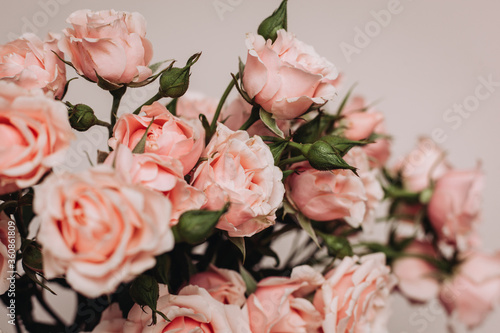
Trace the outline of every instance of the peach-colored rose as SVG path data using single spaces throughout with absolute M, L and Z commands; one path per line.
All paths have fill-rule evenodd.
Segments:
M 42 91 L 37 89 L 30 91 L 11 83 L 0 82 L 0 131 L 1 135 L 0 146 L 0 194 L 6 193 L 35 185 L 51 168 L 63 161 L 65 152 L 74 136 L 69 123 L 67 110 L 64 104 L 44 95 Z
M 232 304 L 242 307 L 246 300 L 245 294 L 246 290 L 246 285 L 240 274 L 235 271 L 227 269 L 218 268 L 210 264 L 209 270 L 193 275 L 190 279 L 189 284 L 198 286 L 207 290 L 214 299 L 225 304 Z
M 290 278 L 271 277 L 260 281 L 256 290 L 249 298 L 246 305 L 249 315 L 249 321 L 252 332 L 267 333 L 280 333 L 284 332 L 305 333 L 317 332 L 321 325 L 321 316 L 310 301 L 304 298 L 313 292 L 324 283 L 324 278 L 310 266 L 299 266 L 294 268 Z
M 50 279 L 64 275 L 73 289 L 89 297 L 94 297 L 113 292 L 120 283 L 129 281 L 139 274 L 155 265 L 155 257 L 172 249 L 175 243 L 169 225 L 171 210 L 170 201 L 163 196 L 140 185 L 130 184 L 110 166 L 100 165 L 78 174 L 49 175 L 40 186 L 35 189 L 34 210 L 41 222 L 37 238 L 42 246 L 43 262 L 45 276 Z
M 452 170 L 447 173 L 438 180 L 428 206 L 428 214 L 432 225 L 440 237 L 448 243 L 457 245 L 461 250 L 467 247 L 468 237 L 474 233 L 481 214 L 481 197 L 483 186 L 483 173 L 478 169 L 472 170 Z
M 187 175 L 196 164 L 204 148 L 204 138 L 205 134 L 200 121 L 196 120 L 183 120 L 172 115 L 162 104 L 156 102 L 151 105 L 141 108 L 144 115 L 124 114 L 118 120 L 114 128 L 113 137 L 109 139 L 108 143 L 111 148 L 116 149 L 119 144 L 123 144 L 133 150 L 141 139 L 152 121 L 153 121 L 148 131 L 145 149 L 145 153 L 154 153 L 161 156 L 167 156 L 180 160 L 183 166 L 183 174 Z
M 282 203 L 284 192 L 281 169 L 274 166 L 274 159 L 268 146 L 257 136 L 250 138 L 246 131 L 232 131 L 222 124 L 219 124 L 213 137 L 203 154 L 207 159 L 198 166 L 193 177 L 193 186 L 202 190 L 206 194 L 208 201 L 205 207 L 212 210 L 221 209 L 227 201 L 231 203 L 229 210 L 219 221 L 217 228 L 226 230 L 231 237 L 250 236 L 274 224 L 276 211 Z
M 65 38 L 61 39 L 59 46 L 69 60 L 80 74 L 95 82 L 99 81 L 97 75 L 115 84 L 126 84 L 132 82 L 141 82 L 148 78 L 152 73 L 148 65 L 152 58 L 153 52 L 151 43 L 145 38 L 146 32 L 146 23 L 144 17 L 138 13 L 117 12 L 113 10 L 107 10 L 96 12 L 88 10 L 80 10 L 71 14 L 66 21 L 74 27 L 63 30 Z
M 255 102 L 262 106 L 265 110 L 273 114 L 275 119 L 291 119 L 299 117 L 309 109 L 313 104 L 320 105 L 325 103 L 336 95 L 334 81 L 337 77 L 338 73 L 334 65 L 317 54 L 314 48 L 296 39 L 294 35 L 284 30 L 279 30 L 274 44 L 271 40 L 265 40 L 262 36 L 251 33 L 247 35 L 246 42 L 248 54 L 242 80 L 244 88 L 251 98 L 255 98 Z
M 91 333 L 123 333 L 123 327 L 126 321 L 123 317 L 122 312 L 119 307 L 119 303 L 113 303 L 103 312 L 101 318 L 100 322 L 94 329 Z
M 382 168 L 386 164 L 389 159 L 391 155 L 391 139 L 387 135 L 387 131 L 384 123 L 380 123 L 375 129 L 374 133 L 379 135 L 382 137 L 377 138 L 374 143 L 363 146 L 363 149 L 370 158 L 370 165 L 375 168 Z
M 396 281 L 395 277 L 391 275 L 389 267 L 385 266 L 385 256 L 381 252 L 360 258 L 354 257 L 347 257 L 335 268 L 325 276 L 326 281 L 316 293 L 313 300 L 314 305 L 323 316 L 322 328 L 324 333 L 372 332 L 375 325 L 380 325 L 377 318 L 384 314 L 388 297 Z
M 307 161 L 293 165 L 293 169 L 297 172 L 287 177 L 286 181 L 287 191 L 287 197 L 290 202 L 307 217 L 313 220 L 320 221 L 327 221 L 344 218 L 352 227 L 359 227 L 363 221 L 367 212 L 367 205 L 368 199 L 366 190 L 362 180 L 349 170 L 320 171 L 311 167 Z
M 432 300 L 438 295 L 440 285 L 436 275 L 437 271 L 436 267 L 423 259 L 415 257 L 400 257 L 393 264 L 393 272 L 398 279 L 398 288 L 404 296 L 413 301 L 422 302 L 426 302 Z M 411 255 L 424 255 L 432 258 L 436 258 L 436 252 L 430 243 L 419 241 L 415 241 L 406 248 L 404 252 Z
M 21 239 L 17 230 L 15 221 L 8 217 L 4 212 L 0 212 L 0 295 L 4 294 L 9 288 L 10 282 L 15 282 L 15 275 L 7 272 L 11 271 L 15 271 L 16 261 L 16 254 L 21 246 Z M 14 280 L 7 280 L 12 276 Z
M 395 170 L 401 173 L 404 188 L 410 191 L 419 192 L 429 187 L 432 181 L 436 181 L 451 169 L 450 165 L 446 160 L 444 151 L 436 145 L 436 143 L 429 138 L 420 138 L 417 147 L 405 157 L 396 163 Z
M 176 116 L 186 119 L 199 119 L 199 114 L 204 114 L 209 122 L 211 122 L 215 114 L 218 105 L 218 101 L 216 98 L 208 97 L 201 93 L 193 92 L 188 91 L 188 92 L 177 100 L 176 109 Z M 223 118 L 220 115 L 219 119 Z
M 66 77 L 65 64 L 52 52 L 56 52 L 62 59 L 63 55 L 56 45 L 60 37 L 57 35 L 49 35 L 49 39 L 44 42 L 32 33 L 23 35 L 23 36 L 9 43 L 0 46 L 0 79 L 13 82 L 27 89 L 39 88 L 43 88 L 45 92 L 51 91 L 57 99 L 62 96 L 66 82 Z
M 116 150 L 111 153 L 103 163 L 109 165 L 114 165 L 117 170 L 130 182 L 135 184 L 139 183 L 149 188 L 162 193 L 169 199 L 172 205 L 172 211 L 170 225 L 172 226 L 177 224 L 180 217 L 185 211 L 199 209 L 206 203 L 206 197 L 201 191 L 187 184 L 183 176 L 183 167 L 180 161 L 171 157 L 162 157 L 154 153 L 132 154 L 129 148 L 123 145 L 119 145 Z
M 372 110 L 373 109 L 365 110 L 367 106 L 364 98 L 358 96 L 352 98 L 352 99 L 343 110 L 341 114 L 345 117 L 340 122 L 341 126 L 345 127 L 344 132 L 345 137 L 351 140 L 360 140 L 368 138 L 383 121 L 384 117 L 382 113 Z
M 440 292 L 440 299 L 449 314 L 452 314 L 454 318 L 464 324 L 470 329 L 480 325 L 491 311 L 500 303 L 500 253 L 498 252 L 492 255 L 484 253 L 475 252 L 470 254 L 465 258 L 465 262 L 460 265 L 457 274 L 450 280 L 446 281 Z
M 158 316 L 158 321 L 156 325 L 152 325 L 152 319 L 151 310 L 146 307 L 143 308 L 138 305 L 134 305 L 129 314 L 123 330 L 124 333 L 158 333 L 162 332 L 181 333 L 192 333 L 196 332 L 211 333 L 250 333 L 249 324 L 242 311 L 238 306 L 230 304 L 224 304 L 214 299 L 205 289 L 195 286 L 188 286 L 183 288 L 178 295 L 169 294 L 166 286 L 160 286 L 160 297 L 157 303 L 157 310 L 165 314 L 170 321 L 168 322 Z

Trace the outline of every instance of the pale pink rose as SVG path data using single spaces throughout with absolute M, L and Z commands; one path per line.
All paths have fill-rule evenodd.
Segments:
M 363 97 L 356 96 L 350 100 L 342 111 L 343 118 L 340 123 L 342 127 L 345 127 L 344 131 L 344 135 L 347 139 L 354 140 L 358 140 L 367 139 L 384 120 L 383 114 L 372 109 L 365 110 L 368 107 Z
M 357 333 L 374 332 L 375 325 L 379 326 L 378 317 L 384 314 L 389 295 L 396 282 L 395 277 L 390 274 L 390 269 L 385 264 L 386 257 L 381 252 L 361 257 L 345 257 L 340 264 L 325 276 L 326 281 L 315 294 L 313 304 L 323 316 L 322 328 L 324 333 L 345 333 L 350 332 Z
M 240 274 L 233 270 L 218 268 L 210 264 L 209 270 L 193 275 L 190 279 L 189 284 L 198 286 L 207 290 L 214 299 L 225 304 L 233 304 L 241 307 L 246 301 L 245 293 L 246 291 L 246 285 Z
M 123 327 L 126 321 L 123 317 L 122 312 L 119 307 L 119 303 L 113 303 L 103 312 L 101 318 L 100 322 L 94 329 L 91 333 L 123 333 Z
M 374 143 L 363 146 L 363 149 L 370 158 L 370 165 L 375 168 L 381 168 L 385 166 L 391 155 L 391 139 L 387 135 L 387 131 L 384 123 L 380 123 L 375 129 L 374 133 L 383 136 L 376 139 Z
M 375 215 L 376 211 L 385 196 L 380 182 L 377 178 L 379 174 L 379 170 L 373 169 L 370 165 L 369 157 L 361 147 L 353 147 L 344 157 L 345 161 L 350 165 L 356 167 L 359 177 L 363 183 L 365 190 L 367 199 L 365 203 L 366 207 L 365 215 L 363 220 L 365 224 L 375 222 Z
M 428 207 L 428 212 L 429 218 L 433 227 L 441 238 L 448 243 L 456 245 L 461 249 L 466 248 L 469 236 L 474 235 L 476 227 L 480 219 L 481 211 L 481 196 L 484 183 L 484 174 L 478 169 L 472 170 L 451 170 L 440 178 L 437 182 Z
M 110 153 L 104 163 L 108 165 L 114 165 L 115 169 L 121 174 L 130 182 L 135 184 L 139 183 L 166 196 L 170 201 L 172 205 L 172 211 L 170 225 L 172 226 L 177 224 L 180 216 L 186 211 L 200 209 L 206 202 L 206 197 L 201 191 L 187 184 L 183 176 L 183 167 L 180 161 L 171 157 L 162 157 L 154 153 L 132 154 L 129 148 L 123 145 L 119 145 L 116 150 Z
M 287 197 L 290 202 L 307 217 L 313 220 L 320 221 L 329 221 L 337 219 L 345 219 L 352 227 L 359 227 L 363 221 L 367 212 L 367 208 L 368 196 L 363 181 L 350 170 L 319 171 L 311 167 L 308 162 L 303 162 L 294 165 L 293 168 L 296 172 L 286 178 Z
M 55 97 L 59 98 L 62 96 L 66 82 L 66 77 L 65 64 L 53 53 L 56 52 L 62 59 L 63 55 L 56 45 L 61 36 L 56 35 L 49 35 L 49 39 L 43 43 L 36 35 L 29 33 L 9 43 L 0 46 L 0 79 L 7 81 L 13 82 L 26 89 L 41 88 L 46 92 L 52 92 Z
M 78 174 L 49 175 L 40 186 L 35 189 L 34 210 L 40 223 L 37 239 L 42 246 L 43 262 L 45 277 L 49 279 L 64 275 L 73 289 L 88 297 L 94 297 L 113 292 L 120 283 L 129 281 L 156 264 L 155 257 L 172 249 L 175 243 L 169 225 L 171 210 L 170 202 L 162 195 L 150 190 L 143 186 L 131 184 L 112 168 L 105 165 L 100 165 Z
M 193 186 L 200 189 L 206 194 L 208 201 L 204 208 L 212 210 L 221 209 L 225 203 L 230 202 L 230 209 L 219 221 L 217 228 L 224 230 L 232 237 L 250 236 L 274 224 L 276 211 L 282 203 L 284 192 L 284 187 L 282 181 L 282 172 L 279 168 L 274 166 L 274 159 L 268 146 L 257 136 L 250 138 L 246 131 L 232 131 L 222 124 L 219 124 L 215 134 L 203 153 L 207 160 L 202 162 L 197 168 L 193 177 Z
M 313 104 L 320 105 L 325 103 L 336 95 L 335 83 L 338 73 L 334 65 L 316 53 L 314 48 L 296 39 L 294 35 L 284 30 L 279 30 L 274 44 L 271 40 L 265 40 L 262 36 L 250 33 L 246 36 L 246 43 L 248 54 L 242 80 L 244 88 L 251 98 L 268 112 L 272 113 L 275 119 L 291 119 L 299 117 L 309 109 Z
M 176 109 L 176 115 L 181 118 L 188 119 L 194 119 L 198 120 L 200 114 L 204 114 L 206 116 L 209 123 L 211 122 L 214 116 L 219 102 L 216 98 L 208 97 L 201 93 L 192 92 L 188 92 L 177 100 Z M 223 117 L 219 117 L 220 120 Z
M 152 317 L 151 310 L 147 307 L 142 308 L 140 305 L 134 305 L 129 314 L 126 322 L 123 328 L 123 333 L 158 333 L 162 332 L 181 333 L 193 333 L 197 332 L 210 333 L 250 333 L 248 321 L 245 317 L 243 312 L 238 306 L 230 304 L 224 304 L 214 299 L 205 289 L 195 286 L 188 286 L 183 288 L 178 295 L 169 294 L 166 286 L 161 286 L 160 291 L 160 297 L 157 303 L 157 310 L 163 313 L 170 321 L 168 322 L 159 316 L 157 316 L 158 320 L 156 325 L 152 325 Z
M 117 12 L 113 10 L 107 10 L 96 12 L 88 10 L 80 10 L 71 14 L 66 21 L 73 26 L 62 31 L 66 37 L 60 40 L 59 47 L 80 74 L 95 82 L 99 81 L 97 75 L 115 84 L 126 84 L 132 82 L 142 82 L 153 73 L 148 66 L 153 56 L 152 44 L 145 38 L 146 32 L 146 23 L 144 17 L 138 13 Z
M 8 217 L 4 212 L 0 212 L 0 295 L 4 294 L 9 288 L 10 283 L 15 281 L 15 274 L 7 273 L 10 271 L 15 271 L 16 265 L 16 254 L 21 246 L 21 239 L 18 232 L 15 221 Z M 7 280 L 13 276 L 14 280 Z
M 0 194 L 6 193 L 35 185 L 50 169 L 63 161 L 66 150 L 74 137 L 68 119 L 68 113 L 64 104 L 44 95 L 42 91 L 37 89 L 29 91 L 14 84 L 0 81 L 0 131 L 1 135 L 0 146 Z
M 474 328 L 480 325 L 500 301 L 500 253 L 498 252 L 492 255 L 484 253 L 475 252 L 470 254 L 465 258 L 465 262 L 461 264 L 455 276 L 450 280 L 446 281 L 440 292 L 440 299 L 449 314 L 451 314 L 455 319 L 464 324 L 470 329 Z
M 396 163 L 395 170 L 401 174 L 404 188 L 410 191 L 419 192 L 429 187 L 432 181 L 436 181 L 446 173 L 452 169 L 445 157 L 445 153 L 434 141 L 429 138 L 420 138 L 417 147 L 405 157 Z
M 285 332 L 304 333 L 309 333 L 318 332 L 321 325 L 322 317 L 310 301 L 304 298 L 313 292 L 324 283 L 324 278 L 310 266 L 299 266 L 294 268 L 290 278 L 271 277 L 260 281 L 256 290 L 249 298 L 245 307 L 248 311 L 250 325 L 252 332 L 267 333 L 281 333 Z
M 399 279 L 398 288 L 402 294 L 412 301 L 421 302 L 427 302 L 437 297 L 440 285 L 438 280 L 436 267 L 423 259 L 409 256 L 404 256 L 395 260 L 393 264 L 393 273 Z M 404 251 L 405 254 L 414 255 L 423 255 L 432 258 L 436 258 L 436 252 L 430 243 L 419 241 L 413 241 Z
M 133 150 L 144 135 L 152 120 L 153 122 L 148 131 L 146 140 L 145 153 L 154 153 L 160 156 L 170 157 L 180 160 L 183 166 L 183 174 L 185 175 L 191 171 L 198 161 L 203 150 L 205 133 L 200 121 L 196 120 L 183 120 L 172 115 L 162 104 L 156 102 L 151 105 L 142 108 L 143 115 L 125 114 L 119 118 L 114 128 L 113 137 L 109 139 L 108 144 L 112 149 L 116 149 L 119 144 L 123 144 Z

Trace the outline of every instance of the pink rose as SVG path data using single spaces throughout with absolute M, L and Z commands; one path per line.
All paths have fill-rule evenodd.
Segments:
M 383 121 L 384 117 L 382 113 L 370 109 L 366 110 L 367 106 L 364 98 L 358 96 L 353 98 L 346 106 L 342 112 L 343 118 L 340 123 L 344 128 L 344 135 L 347 139 L 354 140 L 358 140 L 367 139 Z
M 6 193 L 35 185 L 51 168 L 63 161 L 65 152 L 74 136 L 68 120 L 68 113 L 64 104 L 44 95 L 41 90 L 28 91 L 11 83 L 0 82 L 0 131 L 2 140 L 0 140 L 0 194 Z
M 204 208 L 212 210 L 217 210 L 222 208 L 227 201 L 231 203 L 229 210 L 219 221 L 217 228 L 227 231 L 230 237 L 250 236 L 274 224 L 276 211 L 282 203 L 284 192 L 281 169 L 274 166 L 274 159 L 268 146 L 257 136 L 250 138 L 246 131 L 232 131 L 222 124 L 219 124 L 214 136 L 206 148 L 203 154 L 207 159 L 198 166 L 193 177 L 193 186 L 200 189 L 206 194 L 208 201 Z
M 249 321 L 252 332 L 267 333 L 278 333 L 287 332 L 302 333 L 317 332 L 321 324 L 321 315 L 314 307 L 312 303 L 304 297 L 313 292 L 324 282 L 324 278 L 310 266 L 299 266 L 294 268 L 290 278 L 269 277 L 259 282 L 257 289 L 249 298 L 246 305 L 249 315 Z
M 384 123 L 380 123 L 375 129 L 375 133 L 381 136 L 374 141 L 376 142 L 363 146 L 363 149 L 369 157 L 370 161 L 370 165 L 375 168 L 381 168 L 385 166 L 391 155 L 391 139 L 387 135 L 387 131 Z
M 402 178 L 405 189 L 415 192 L 419 192 L 427 188 L 431 185 L 431 181 L 436 181 L 446 173 L 452 169 L 446 160 L 444 151 L 436 145 L 436 143 L 429 138 L 420 138 L 417 147 L 408 155 L 397 163 L 395 167 L 396 171 L 401 173 Z
M 21 246 L 21 239 L 18 232 L 15 221 L 9 218 L 4 212 L 0 212 L 0 295 L 2 295 L 9 289 L 10 281 L 6 279 L 11 277 L 11 275 L 8 271 L 14 271 L 9 265 L 14 264 L 15 266 L 16 254 Z
M 299 117 L 309 109 L 313 104 L 320 105 L 325 103 L 336 95 L 336 90 L 334 86 L 334 81 L 337 77 L 338 73 L 334 65 L 318 55 L 314 48 L 296 39 L 294 35 L 284 30 L 279 30 L 274 44 L 271 40 L 265 40 L 261 35 L 248 34 L 246 40 L 248 54 L 242 80 L 244 88 L 250 97 L 267 111 L 273 114 L 275 119 L 291 119 Z
M 170 225 L 172 226 L 177 224 L 180 216 L 186 211 L 199 209 L 205 204 L 206 200 L 205 195 L 199 190 L 191 186 L 184 180 L 183 173 L 183 167 L 180 161 L 170 157 L 162 157 L 154 153 L 132 154 L 129 148 L 123 145 L 119 145 L 115 151 L 111 152 L 103 164 L 114 165 L 117 170 L 131 183 L 137 184 L 139 183 L 166 196 L 170 200 L 172 207 L 172 211 Z
M 130 310 L 127 321 L 123 328 L 123 333 L 157 332 L 188 333 L 192 332 L 215 333 L 250 333 L 248 321 L 243 314 L 243 312 L 237 305 L 226 305 L 214 299 L 205 289 L 194 286 L 188 286 L 183 288 L 178 295 L 169 294 L 166 285 L 160 288 L 160 297 L 157 303 L 157 310 L 165 314 L 170 321 L 168 322 L 158 316 L 158 321 L 156 325 L 152 326 L 152 319 L 151 310 L 147 307 L 136 305 Z
M 94 12 L 87 10 L 80 10 L 71 14 L 66 21 L 74 27 L 63 30 L 65 36 L 58 45 L 80 75 L 83 75 L 94 82 L 98 81 L 97 75 L 115 84 L 126 84 L 132 82 L 141 82 L 148 78 L 152 73 L 148 65 L 152 58 L 153 51 L 151 43 L 145 38 L 146 32 L 146 23 L 144 17 L 138 13 L 117 12 L 113 10 Z
M 413 301 L 420 302 L 426 302 L 432 300 L 438 295 L 440 286 L 436 276 L 437 272 L 437 268 L 423 259 L 415 257 L 400 257 L 393 264 L 393 273 L 399 279 L 398 288 L 404 296 Z M 419 241 L 415 241 L 407 247 L 404 252 L 411 255 L 424 255 L 432 258 L 436 258 L 436 252 L 430 243 Z
M 468 237 L 474 234 L 476 226 L 479 221 L 481 213 L 481 197 L 483 186 L 483 173 L 478 169 L 473 170 L 451 170 L 439 179 L 436 184 L 434 191 L 428 206 L 428 214 L 432 225 L 440 237 L 448 243 L 457 245 L 461 249 L 467 248 Z
M 123 327 L 126 321 L 123 317 L 122 312 L 119 307 L 119 303 L 113 303 L 103 312 L 101 318 L 100 322 L 94 329 L 91 333 L 123 333 Z
M 175 243 L 169 225 L 171 210 L 170 202 L 162 195 L 139 185 L 130 184 L 117 172 L 109 166 L 101 165 L 77 174 L 50 175 L 40 186 L 35 189 L 34 210 L 41 222 L 37 238 L 42 246 L 44 273 L 48 279 L 65 275 L 68 282 L 74 289 L 88 297 L 94 297 L 113 292 L 120 283 L 130 281 L 143 272 L 156 264 L 155 257 L 172 249 Z
M 500 252 L 493 255 L 482 253 L 471 253 L 465 258 L 465 262 L 459 266 L 458 273 L 450 280 L 446 281 L 440 292 L 440 299 L 449 314 L 465 325 L 470 329 L 474 328 L 482 323 L 487 316 L 500 301 Z
M 145 153 L 154 153 L 160 156 L 169 157 L 180 160 L 183 166 L 183 174 L 186 175 L 195 166 L 199 159 L 204 147 L 204 138 L 205 134 L 200 121 L 183 120 L 172 115 L 162 104 L 155 102 L 150 106 L 146 106 L 141 109 L 144 115 L 124 114 L 118 120 L 114 128 L 113 137 L 109 139 L 108 144 L 112 149 L 116 149 L 119 144 L 123 144 L 133 150 L 141 139 L 146 131 L 152 120 L 154 120 L 149 129 L 146 142 Z
M 36 35 L 29 33 L 9 43 L 0 46 L 0 78 L 3 80 L 13 82 L 26 89 L 43 88 L 45 92 L 51 91 L 57 99 L 61 97 L 66 83 L 66 77 L 65 64 L 52 52 L 56 52 L 62 59 L 63 55 L 56 45 L 60 37 L 57 35 L 49 35 L 49 41 L 43 42 Z
M 293 169 L 297 172 L 287 177 L 286 181 L 287 191 L 287 197 L 291 203 L 307 217 L 313 220 L 320 221 L 328 221 L 344 218 L 352 227 L 359 227 L 363 221 L 367 212 L 367 205 L 368 199 L 366 190 L 362 180 L 349 170 L 320 171 L 311 167 L 307 161 L 293 165 Z
M 380 325 L 379 317 L 384 315 L 388 298 L 396 280 L 390 273 L 389 267 L 385 266 L 385 257 L 382 252 L 362 257 L 345 257 L 340 264 L 325 276 L 326 281 L 316 293 L 313 300 L 314 305 L 323 316 L 322 328 L 324 333 L 370 332 L 375 331 L 374 327 Z
M 218 268 L 212 265 L 211 264 L 208 271 L 196 274 L 191 277 L 189 283 L 198 286 L 207 290 L 214 299 L 225 304 L 233 304 L 241 307 L 246 301 L 245 293 L 246 291 L 246 285 L 240 274 L 235 271 L 227 269 Z
M 215 114 L 218 104 L 218 100 L 214 98 L 206 96 L 200 93 L 188 92 L 177 100 L 176 109 L 176 115 L 181 118 L 188 119 L 193 119 L 198 120 L 200 114 L 204 114 L 207 118 L 208 122 L 211 122 Z

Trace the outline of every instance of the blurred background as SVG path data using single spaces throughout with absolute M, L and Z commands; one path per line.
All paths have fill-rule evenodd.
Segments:
M 439 1 L 385 0 L 359 1 L 337 0 L 290 0 L 289 6 L 288 30 L 294 33 L 303 41 L 314 46 L 318 53 L 334 63 L 345 76 L 341 97 L 353 83 L 358 82 L 356 93 L 364 95 L 369 102 L 378 101 L 377 108 L 385 113 L 389 132 L 394 136 L 393 158 L 409 152 L 420 135 L 433 136 L 449 153 L 449 159 L 457 168 L 472 168 L 480 161 L 487 178 L 484 200 L 484 220 L 480 230 L 486 250 L 500 249 L 500 226 L 497 209 L 500 187 L 499 127 L 500 123 L 500 37 L 499 3 L 488 0 L 466 1 Z M 229 73 L 237 71 L 238 57 L 246 58 L 244 39 L 247 32 L 255 32 L 259 23 L 279 5 L 280 0 L 151 0 L 147 1 L 119 0 L 106 1 L 46 0 L 19 0 L 7 4 L 0 13 L 1 22 L 0 43 L 5 43 L 26 32 L 33 32 L 44 38 L 48 32 L 58 32 L 67 26 L 65 19 L 75 10 L 86 8 L 94 10 L 110 9 L 141 12 L 148 22 L 148 39 L 153 43 L 155 55 L 152 62 L 175 58 L 182 64 L 195 52 L 202 51 L 203 55 L 193 69 L 190 91 L 201 91 L 209 96 L 220 97 L 230 79 Z M 397 333 L 446 332 L 445 312 L 436 304 L 413 306 L 399 296 L 394 296 L 389 332 Z M 101 119 L 107 119 L 111 104 L 111 95 L 82 80 L 78 80 L 71 85 L 67 99 L 73 103 L 84 102 L 92 106 Z M 89 166 L 84 152 L 106 147 L 105 130 L 90 130 L 86 138 L 73 147 L 67 162 L 67 168 L 84 168 Z M 156 86 L 140 90 L 133 90 L 122 102 L 121 112 L 131 111 L 155 94 Z M 75 302 L 74 297 L 49 297 L 58 302 L 63 319 L 71 320 Z M 496 310 L 475 333 L 497 332 L 500 325 L 500 310 Z M 16 332 L 6 322 L 3 312 L 0 327 L 5 333 Z M 478 85 L 486 88 L 489 96 L 475 96 Z M 76 75 L 69 70 L 68 78 Z

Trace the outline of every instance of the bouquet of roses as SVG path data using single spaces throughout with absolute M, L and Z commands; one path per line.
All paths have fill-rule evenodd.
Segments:
M 146 37 L 145 20 L 139 13 L 78 10 L 66 20 L 73 26 L 43 41 L 30 33 L 0 47 L 0 292 L 7 309 L 7 323 L 32 332 L 147 332 L 302 333 L 387 332 L 390 293 L 398 290 L 412 302 L 425 303 L 438 298 L 452 318 L 470 328 L 478 326 L 500 299 L 500 255 L 483 253 L 477 234 L 483 177 L 479 167 L 473 170 L 453 169 L 443 152 L 431 139 L 421 138 L 415 151 L 388 167 L 391 139 L 385 128 L 383 115 L 350 90 L 340 97 L 341 77 L 334 65 L 287 30 L 287 4 L 286 0 L 245 39 L 248 51 L 246 61 L 242 60 L 219 101 L 188 91 L 190 75 L 202 53 L 195 54 L 184 63 L 171 60 L 150 65 L 154 48 Z M 58 169 L 77 131 L 83 132 L 100 125 L 109 131 L 109 152 L 100 151 L 90 167 L 77 173 Z M 65 99 L 72 82 L 65 74 L 73 69 L 77 75 L 111 94 L 112 104 L 109 120 L 98 119 L 90 105 Z M 75 318 L 63 320 L 44 297 L 55 283 L 76 292 L 78 301 Z M 158 83 L 158 92 L 132 113 L 119 114 L 121 99 L 129 90 Z M 51 324 L 36 321 L 32 314 L 35 298 L 52 320 Z M 386 235 L 375 239 L 369 235 L 383 223 Z

